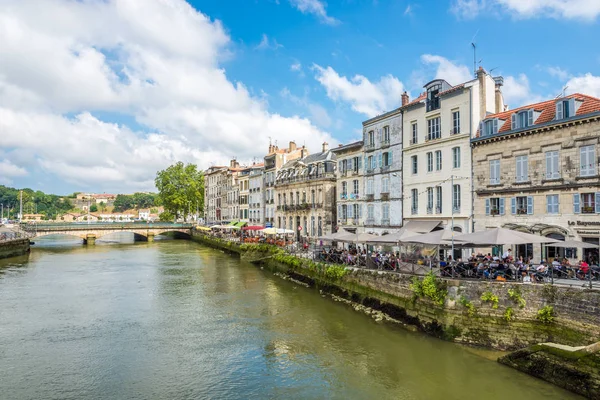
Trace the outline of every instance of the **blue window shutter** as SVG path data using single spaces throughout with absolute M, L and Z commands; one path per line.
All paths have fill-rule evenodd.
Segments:
M 533 110 L 528 110 L 527 112 L 528 122 L 528 126 L 532 126 L 534 124 L 533 117 Z
M 580 201 L 580 195 L 579 193 L 575 193 L 574 195 L 573 193 L 573 205 L 574 209 L 573 212 L 577 214 L 578 214 L 581 212 Z
M 383 166 L 382 161 L 382 153 L 379 153 L 378 156 L 378 163 L 379 167 L 382 167 Z
M 527 196 L 527 214 L 531 215 L 532 213 L 533 215 L 533 196 Z
M 498 120 L 497 118 L 493 120 L 493 133 L 497 133 L 498 131 Z
M 516 199 L 517 198 L 513 197 L 511 199 L 511 214 L 516 214 Z
M 340 160 L 338 163 L 338 170 L 339 172 L 343 172 L 342 169 L 342 163 Z
M 568 100 L 569 111 L 568 115 L 571 117 L 574 117 L 575 115 L 575 99 L 572 98 Z
M 484 126 L 484 122 L 482 120 L 479 125 L 479 136 L 485 136 Z
M 356 157 L 357 163 L 358 168 L 359 172 L 362 167 L 361 163 L 362 159 L 362 157 L 358 157 L 357 158 Z
M 388 165 L 390 165 L 391 167 L 393 158 L 392 153 L 393 155 L 392 151 L 389 151 L 388 154 Z
M 516 129 L 517 127 L 517 114 L 512 114 L 511 117 L 511 129 Z
M 500 198 L 499 201 L 500 210 L 500 215 L 504 215 L 505 213 L 505 200 L 504 198 Z
M 550 200 L 551 196 L 546 196 L 547 209 L 546 212 L 547 213 L 549 214 L 552 213 L 552 208 Z
M 352 170 L 353 168 L 353 160 L 351 157 L 349 160 L 348 158 L 347 164 L 347 168 L 348 170 Z
M 563 119 L 563 105 L 562 100 L 559 100 L 556 104 L 556 119 L 558 120 Z
M 595 197 L 595 211 L 596 213 L 600 213 L 600 192 L 596 192 Z
M 485 206 L 486 208 L 485 213 L 486 215 L 490 215 L 490 199 L 486 199 L 485 202 Z

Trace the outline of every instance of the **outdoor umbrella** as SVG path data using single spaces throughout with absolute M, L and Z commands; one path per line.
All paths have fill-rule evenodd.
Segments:
M 428 233 L 419 235 L 406 237 L 401 240 L 402 243 L 415 243 L 419 244 L 440 245 L 450 245 L 452 238 L 452 232 L 445 230 L 439 230 Z M 459 243 L 456 238 L 454 238 L 455 244 Z
M 417 232 L 407 230 L 406 228 L 401 228 L 398 232 L 386 235 L 376 237 L 376 238 L 371 240 L 372 243 L 387 244 L 397 244 L 398 242 L 402 242 L 404 238 L 418 235 Z
M 597 248 L 600 246 L 580 241 L 573 240 L 569 240 L 567 241 L 560 241 L 556 243 L 551 243 L 546 246 L 549 247 L 571 248 L 581 248 L 588 249 L 593 248 Z
M 344 230 L 343 230 L 338 231 L 338 232 L 322 236 L 317 238 L 318 240 L 329 241 L 345 241 L 345 239 L 350 239 L 356 235 L 352 233 Z
M 343 241 L 357 243 L 369 243 L 373 242 L 377 239 L 380 238 L 379 236 L 364 232 L 364 233 L 357 234 L 353 234 L 348 238 L 340 241 Z
M 464 242 L 480 246 L 514 245 L 533 243 L 554 243 L 559 242 L 558 240 L 536 235 L 525 233 L 504 228 L 495 228 L 484 231 L 480 231 L 468 234 L 458 235 L 454 237 L 454 241 Z

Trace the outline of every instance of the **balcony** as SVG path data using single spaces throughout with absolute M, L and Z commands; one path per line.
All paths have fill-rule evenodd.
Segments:
M 500 215 L 499 209 L 497 208 L 492 208 L 490 211 L 490 215 Z
M 286 178 L 280 179 L 276 182 L 276 185 L 284 185 L 296 183 L 316 180 L 321 179 L 329 179 L 333 180 L 336 179 L 336 174 L 332 172 L 324 172 L 320 173 L 315 173 L 308 175 L 304 174 L 299 176 L 295 176 L 290 178 Z
M 373 143 L 367 143 L 369 144 L 365 144 L 363 148 L 364 148 L 364 151 L 371 151 L 375 150 L 375 144 Z
M 349 200 L 358 200 L 359 198 L 359 194 L 357 193 L 350 193 L 348 197 Z
M 390 196 L 389 193 L 381 193 L 381 200 L 384 201 L 389 201 Z
M 313 203 L 311 206 L 312 209 L 316 209 L 323 208 L 323 204 L 321 203 Z
M 517 208 L 516 213 L 518 215 L 527 215 L 527 208 Z
M 366 197 L 366 201 L 373 201 L 374 199 L 374 194 L 367 194 Z
M 341 171 L 340 172 L 340 176 L 342 177 L 346 177 L 348 174 L 348 170 L 343 170 Z
M 390 146 L 390 140 L 388 139 L 383 141 L 382 140 L 381 147 L 382 148 L 386 148 Z
M 347 200 L 348 198 L 348 197 L 347 193 L 341 193 L 340 196 L 340 200 Z

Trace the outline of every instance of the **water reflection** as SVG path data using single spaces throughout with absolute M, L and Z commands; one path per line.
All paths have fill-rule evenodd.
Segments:
M 0 296 L 3 324 L 0 330 L 0 365 L 3 371 L 0 390 L 4 398 L 170 398 L 287 398 L 502 399 L 506 398 L 551 399 L 576 398 L 568 393 L 504 367 L 455 345 L 378 323 L 346 306 L 322 297 L 316 292 L 282 280 L 226 254 L 185 241 L 66 247 L 52 246 L 35 248 L 29 256 L 0 263 Z M 5 273 L 14 269 L 21 273 Z

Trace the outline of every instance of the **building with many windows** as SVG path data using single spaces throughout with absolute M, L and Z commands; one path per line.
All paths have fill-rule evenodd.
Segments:
M 336 156 L 338 166 L 336 172 L 337 187 L 336 191 L 337 197 L 337 225 L 338 229 L 344 229 L 348 231 L 360 233 L 364 231 L 364 225 L 363 210 L 365 193 L 364 180 L 363 157 L 364 157 L 362 140 L 345 145 L 341 145 L 331 150 Z
M 484 70 L 479 68 L 476 79 L 454 86 L 441 79 L 434 80 L 424 86 L 425 92 L 411 102 L 403 101 L 403 133 L 404 137 L 403 162 L 404 221 L 439 221 L 439 227 L 464 233 L 472 232 L 473 221 L 472 212 L 471 157 L 470 139 L 475 136 L 480 122 L 486 115 L 504 110 L 501 88 L 503 81 L 501 77 L 493 78 Z M 456 252 L 455 257 L 461 256 L 460 252 Z
M 364 197 L 364 207 L 362 221 L 365 231 L 382 234 L 393 232 L 402 226 L 403 211 L 402 200 L 403 195 L 402 166 L 402 116 L 401 109 L 396 109 L 363 122 L 363 129 Z
M 598 160 L 600 153 L 600 99 L 580 94 L 572 95 L 529 105 L 512 110 L 487 116 L 481 123 L 478 135 L 471 140 L 473 156 L 475 231 L 496 227 L 504 227 L 563 240 L 580 240 L 598 245 L 600 234 L 600 184 Z M 516 246 L 514 254 L 518 256 L 549 259 L 566 257 L 571 259 L 584 258 L 598 260 L 598 250 L 564 249 L 531 245 Z
M 224 210 L 227 198 L 223 199 L 224 193 L 226 197 L 225 186 L 227 180 L 228 168 L 224 166 L 211 166 L 204 173 L 204 186 L 205 190 L 204 197 L 204 219 L 210 224 L 223 222 Z
M 322 152 L 290 161 L 283 165 L 277 173 L 274 186 L 277 206 L 275 215 L 277 228 L 292 229 L 296 233 L 297 238 L 313 238 L 331 233 L 336 224 L 336 179 L 335 175 L 336 155 L 328 148 L 328 144 L 324 142 Z
M 250 172 L 249 177 L 249 221 L 251 225 L 258 226 L 264 226 L 265 220 L 264 221 L 265 209 L 264 175 L 264 163 L 254 164 L 249 168 Z
M 249 182 L 251 170 L 249 167 L 243 169 L 238 173 L 237 178 L 237 190 L 239 194 L 238 199 L 239 208 L 238 210 L 238 214 L 235 218 L 242 222 L 247 224 L 249 221 L 249 195 L 250 197 Z

